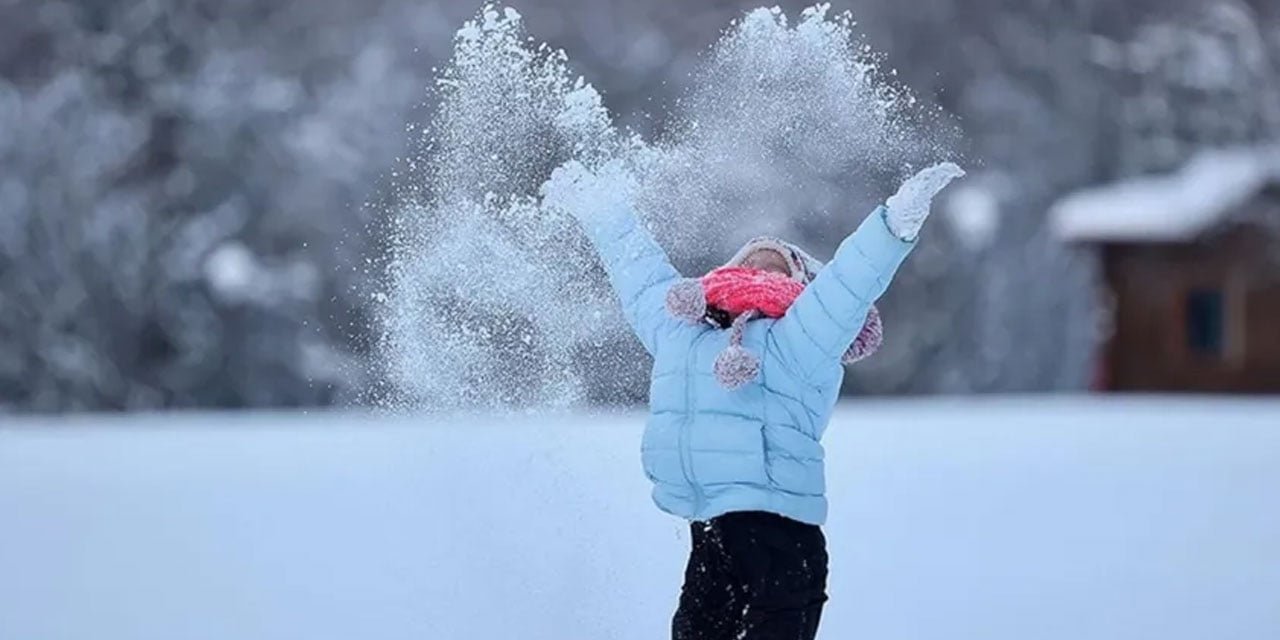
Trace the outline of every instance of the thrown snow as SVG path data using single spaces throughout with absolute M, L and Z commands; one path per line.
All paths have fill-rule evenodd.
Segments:
M 1245 204 L 1266 186 L 1280 181 L 1280 149 L 1273 147 L 1210 150 L 1200 153 L 1179 170 L 1169 175 L 1140 177 L 1110 185 L 1081 191 L 1066 197 L 1053 206 L 1050 212 L 1050 224 L 1057 236 L 1068 241 L 1118 241 L 1149 242 L 1190 240 L 1220 221 L 1234 209 Z
M 575 222 L 543 205 L 536 194 L 554 167 L 572 159 L 594 168 L 610 160 L 623 160 L 641 181 L 636 207 L 678 262 L 683 255 L 727 256 L 753 235 L 793 233 L 806 214 L 845 215 L 851 232 L 866 211 L 851 211 L 848 186 L 876 172 L 897 171 L 949 157 L 950 130 L 941 115 L 920 105 L 862 41 L 849 14 L 835 14 L 824 3 L 806 10 L 792 23 L 780 9 L 754 9 L 728 27 L 697 65 L 686 93 L 671 109 L 667 131 L 650 141 L 617 127 L 597 89 L 571 71 L 570 56 L 534 39 L 516 12 L 487 5 L 457 32 L 453 58 L 440 74 L 434 94 L 438 107 L 409 160 L 398 209 L 387 213 L 394 222 L 391 253 L 379 258 L 390 274 L 378 312 L 377 376 L 388 380 L 397 404 L 466 409 L 559 408 L 582 405 L 592 393 L 587 379 L 622 379 L 638 371 L 639 351 L 618 348 L 622 339 L 634 347 L 595 256 Z
M 0 638 L 20 640 L 250 640 L 375 638 L 381 640 L 663 640 L 677 593 L 687 542 L 684 526 L 653 508 L 638 462 L 640 416 L 541 417 L 536 421 L 381 417 L 354 413 L 6 419 L 0 429 Z M 829 432 L 831 595 L 821 638 L 1034 640 L 1271 640 L 1280 636 L 1280 401 L 1033 399 L 861 403 L 841 408 Z

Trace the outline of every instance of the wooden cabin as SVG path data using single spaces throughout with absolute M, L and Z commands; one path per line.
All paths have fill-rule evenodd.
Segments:
M 1074 194 L 1055 205 L 1050 220 L 1057 235 L 1067 241 L 1093 246 L 1100 252 L 1103 275 L 1098 303 L 1105 320 L 1096 387 L 1103 390 L 1137 392 L 1280 393 L 1280 223 L 1280 156 L 1271 152 L 1237 150 L 1210 152 L 1198 157 L 1173 175 L 1140 179 Z

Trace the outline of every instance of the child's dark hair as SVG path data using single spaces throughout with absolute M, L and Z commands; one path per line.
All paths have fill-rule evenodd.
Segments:
M 708 305 L 704 317 L 706 321 L 720 329 L 727 329 L 732 325 L 733 317 L 729 312 L 714 306 Z

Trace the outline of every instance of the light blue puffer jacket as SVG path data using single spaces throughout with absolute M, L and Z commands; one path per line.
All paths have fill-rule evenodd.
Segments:
M 827 516 L 822 438 L 836 402 L 844 373 L 841 356 L 861 329 L 870 306 L 880 297 L 914 244 L 896 238 L 886 226 L 884 206 L 876 210 L 841 245 L 834 256 L 781 319 L 761 319 L 748 322 L 742 345 L 760 357 L 760 375 L 735 391 L 722 387 L 713 374 L 714 361 L 727 345 L 729 332 L 705 324 L 691 325 L 670 315 L 663 306 L 668 288 L 681 277 L 630 208 L 621 205 L 614 210 L 594 212 L 586 229 L 597 249 L 623 307 L 624 316 L 654 360 L 650 392 L 650 414 L 641 446 L 645 473 L 654 484 L 653 499 L 662 510 L 686 519 L 704 521 L 728 512 L 757 510 L 772 512 L 806 523 L 822 524 Z

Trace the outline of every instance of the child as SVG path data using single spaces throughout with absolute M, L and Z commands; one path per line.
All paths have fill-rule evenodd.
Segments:
M 682 279 L 634 213 L 631 202 L 632 179 L 621 165 L 612 161 L 594 172 L 574 161 L 557 169 L 543 188 L 545 203 L 575 215 L 593 241 L 621 303 L 625 318 L 654 360 L 650 389 L 650 415 L 642 442 L 642 462 L 659 509 L 691 521 L 692 547 L 672 634 L 674 640 L 813 640 L 826 597 L 827 553 L 821 526 L 827 515 L 821 438 L 836 403 L 844 372 L 842 364 L 868 355 L 879 344 L 880 326 L 874 305 L 913 246 L 936 193 L 964 172 L 948 162 L 917 173 L 844 240 L 826 267 L 789 243 L 770 239 L 753 240 L 725 266 L 698 280 Z

